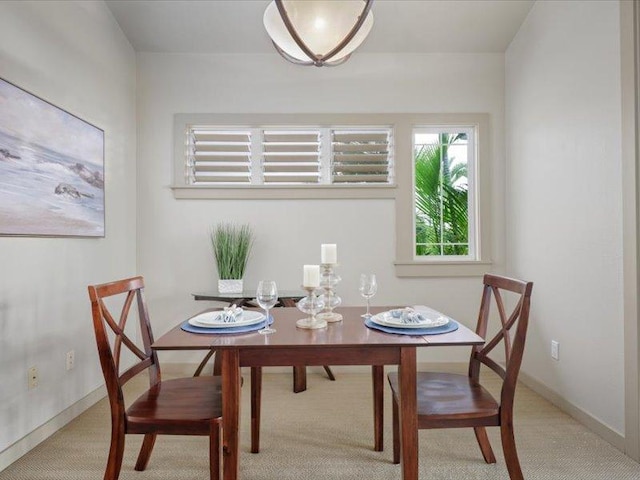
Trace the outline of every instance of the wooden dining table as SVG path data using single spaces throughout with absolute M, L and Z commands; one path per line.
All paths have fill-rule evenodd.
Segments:
M 330 324 L 326 328 L 314 330 L 296 328 L 295 322 L 304 316 L 297 308 L 287 307 L 272 310 L 276 333 L 264 335 L 254 332 L 238 334 L 198 334 L 185 332 L 178 325 L 152 343 L 153 350 L 201 350 L 214 349 L 221 355 L 223 454 L 223 480 L 238 480 L 239 463 L 240 367 L 286 366 L 295 365 L 315 366 L 330 365 L 367 365 L 372 367 L 374 412 L 381 412 L 383 407 L 385 365 L 397 365 L 401 392 L 399 406 L 402 480 L 418 480 L 418 441 L 416 375 L 416 347 L 476 345 L 484 343 L 483 339 L 461 324 L 454 332 L 436 335 L 403 335 L 386 333 L 366 327 L 361 317 L 363 307 L 340 307 L 335 310 L 343 315 L 343 321 Z M 373 416 L 381 421 L 374 421 L 374 450 L 381 451 L 383 447 L 381 414 Z M 372 313 L 388 310 L 390 307 L 372 307 Z

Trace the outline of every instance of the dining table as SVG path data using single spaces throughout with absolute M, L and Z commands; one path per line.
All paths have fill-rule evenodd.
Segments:
M 239 436 L 241 367 L 253 367 L 302 365 L 307 366 L 338 365 L 371 365 L 373 390 L 374 419 L 374 449 L 381 452 L 383 448 L 382 412 L 384 393 L 384 366 L 397 365 L 400 393 L 399 415 L 401 451 L 401 476 L 403 480 L 418 480 L 418 441 L 416 376 L 417 370 L 417 348 L 445 346 L 481 345 L 485 340 L 459 322 L 455 331 L 433 335 L 387 333 L 366 325 L 361 316 L 364 307 L 346 307 L 334 310 L 343 315 L 343 320 L 319 329 L 296 329 L 296 321 L 305 316 L 296 307 L 275 308 L 271 312 L 277 332 L 265 335 L 254 332 L 233 334 L 223 333 L 214 334 L 190 333 L 182 329 L 183 321 L 156 340 L 152 345 L 153 350 L 215 350 L 221 357 L 223 456 L 223 480 L 237 480 L 239 472 Z M 372 315 L 394 307 L 371 307 Z
M 227 302 L 229 306 L 234 305 L 240 307 L 244 307 L 251 304 L 256 295 L 256 290 L 246 290 L 239 292 L 218 292 L 220 291 L 192 293 L 195 301 L 214 301 Z M 299 290 L 278 290 L 278 300 L 275 307 L 295 307 L 297 302 L 303 296 Z M 293 389 L 294 393 L 299 393 L 305 391 L 307 387 L 307 376 L 305 366 L 293 365 Z M 209 354 L 203 358 L 197 370 L 198 374 L 202 371 L 215 350 L 211 350 Z M 322 365 L 330 381 L 335 381 L 335 376 L 329 365 Z

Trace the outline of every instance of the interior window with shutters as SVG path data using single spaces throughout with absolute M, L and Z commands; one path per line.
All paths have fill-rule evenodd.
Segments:
M 251 132 L 247 130 L 221 130 L 204 127 L 193 127 L 188 134 L 187 174 L 189 182 L 194 185 L 240 184 L 249 184 L 251 180 L 250 176 L 251 156 Z
M 320 184 L 320 130 L 264 130 L 262 134 L 262 175 L 264 184 Z
M 322 127 L 232 127 L 199 125 L 189 127 L 186 133 L 187 147 L 185 179 L 187 185 L 217 187 L 232 186 L 243 187 L 259 186 L 368 185 L 389 185 L 393 184 L 392 163 L 392 129 L 388 127 L 354 127 L 344 128 Z
M 392 183 L 390 144 L 390 129 L 379 130 L 373 129 L 362 130 L 344 129 L 334 129 L 332 133 L 332 147 L 333 153 L 331 177 L 332 183 Z

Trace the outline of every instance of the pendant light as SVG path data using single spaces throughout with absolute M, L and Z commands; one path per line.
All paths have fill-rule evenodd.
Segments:
M 373 25 L 372 0 L 274 0 L 268 5 L 263 19 L 266 30 L 271 38 L 276 49 L 284 58 L 293 63 L 302 65 L 333 66 L 344 63 L 355 49 L 363 42 Z

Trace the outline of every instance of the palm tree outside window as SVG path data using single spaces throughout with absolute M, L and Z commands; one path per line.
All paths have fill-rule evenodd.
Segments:
M 414 159 L 415 253 L 416 258 L 434 259 L 439 258 L 473 258 L 475 254 L 475 245 L 473 240 L 474 218 L 472 206 L 473 192 L 470 187 L 473 181 L 474 131 L 468 128 L 447 128 L 414 129 Z

